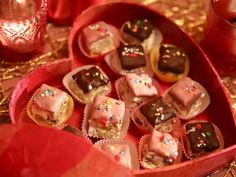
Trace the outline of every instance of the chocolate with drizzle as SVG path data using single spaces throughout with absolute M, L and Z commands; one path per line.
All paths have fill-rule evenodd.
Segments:
M 174 109 L 169 106 L 164 102 L 162 97 L 158 97 L 153 100 L 141 106 L 140 109 L 141 113 L 143 114 L 152 126 L 158 125 L 159 124 L 170 119 L 175 118 L 176 114 L 174 110 Z
M 187 55 L 185 51 L 183 49 L 170 45 L 162 45 L 160 48 L 160 57 L 158 63 L 158 69 L 161 71 L 166 72 L 170 72 L 176 74 L 180 74 L 184 73 L 185 69 L 185 63 L 187 59 Z
M 186 131 L 189 142 L 191 147 L 191 151 L 194 153 L 199 153 L 210 152 L 220 147 L 220 145 L 213 125 L 211 124 L 213 123 L 205 122 L 201 122 L 197 123 L 190 123 L 186 125 Z
M 144 54 L 144 50 L 142 46 L 143 45 L 122 45 L 124 46 L 120 46 L 117 50 L 119 58 L 120 58 L 121 64 L 123 68 L 128 70 L 135 69 L 139 67 L 142 67 L 146 65 L 145 55 Z
M 134 19 L 125 23 L 123 30 L 126 33 L 132 36 L 142 42 L 147 38 L 149 37 L 152 32 L 154 28 L 154 27 L 151 22 L 146 19 Z
M 109 79 L 105 77 L 97 67 L 92 67 L 88 69 L 84 69 L 73 75 L 72 77 L 79 87 L 84 93 L 87 93 L 101 86 L 104 86 L 108 84 L 109 80 Z

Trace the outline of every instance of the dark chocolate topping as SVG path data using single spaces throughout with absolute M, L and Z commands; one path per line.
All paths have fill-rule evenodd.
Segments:
M 72 77 L 80 88 L 84 93 L 87 93 L 101 86 L 107 85 L 109 81 L 100 71 L 97 67 L 90 67 L 92 68 L 82 70 L 72 76 Z
M 158 125 L 159 124 L 172 118 L 175 118 L 176 115 L 174 109 L 171 108 L 171 107 L 164 103 L 162 96 L 157 98 L 141 106 L 140 109 L 141 113 L 143 114 L 152 126 Z
M 82 133 L 80 132 L 81 131 L 76 128 L 70 125 L 66 125 L 62 130 L 73 134 L 78 136 L 82 136 Z
M 135 19 L 127 22 L 126 23 L 124 26 L 123 31 L 128 34 L 141 41 L 142 42 L 147 38 L 149 37 L 152 32 L 154 27 L 151 22 L 146 19 Z
M 210 152 L 218 148 L 219 148 L 220 145 L 216 135 L 215 130 L 212 124 L 207 122 L 201 122 L 197 123 L 190 123 L 186 125 L 186 130 L 187 134 L 191 147 L 191 151 L 194 153 Z
M 120 59 L 122 67 L 129 70 L 134 69 L 140 67 L 142 67 L 146 65 L 145 55 L 144 54 L 144 50 L 142 46 L 140 45 L 122 45 L 117 49 L 118 55 Z
M 187 58 L 187 56 L 184 50 L 180 48 L 174 46 L 170 46 L 162 45 L 160 48 L 160 57 L 158 63 L 158 69 L 161 71 L 165 72 L 169 72 L 177 74 L 181 74 L 184 72 L 185 68 L 185 62 Z

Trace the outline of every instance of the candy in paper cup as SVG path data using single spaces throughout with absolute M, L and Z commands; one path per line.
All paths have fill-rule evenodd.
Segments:
M 85 65 L 77 68 L 73 70 L 64 76 L 63 80 L 63 84 L 65 87 L 70 93 L 75 100 L 82 104 L 85 104 L 93 101 L 94 97 L 97 95 L 108 95 L 111 91 L 111 84 L 108 77 L 98 66 L 94 65 Z M 93 73 L 88 73 L 80 74 L 83 76 L 77 76 L 81 78 L 81 82 L 75 82 L 77 81 L 73 79 L 73 76 L 81 72 L 92 69 L 93 68 L 95 68 L 97 72 Z M 90 77 L 91 74 L 92 74 L 94 78 L 93 82 L 94 81 L 101 85 L 97 87 L 96 86 L 95 84 L 94 88 L 93 87 L 92 82 L 88 80 L 92 78 L 88 78 L 86 81 L 86 77 Z M 83 93 L 85 92 L 79 87 L 78 83 L 83 84 L 89 84 L 86 86 L 82 85 L 87 89 L 88 88 L 87 93 Z M 85 74 L 87 74 L 90 76 L 85 76 Z
M 180 120 L 178 116 L 178 115 L 175 114 L 175 110 L 174 110 L 166 104 L 167 108 L 170 110 L 174 117 L 169 118 L 166 120 L 161 120 L 162 118 L 162 113 L 164 116 L 165 112 L 160 112 L 160 116 L 158 112 L 154 114 L 156 114 L 158 121 L 160 117 L 160 119 L 159 123 L 155 123 L 155 126 L 152 125 L 142 113 L 140 110 L 141 107 L 146 105 L 155 101 L 155 100 L 162 99 L 161 97 L 157 97 L 153 99 L 143 103 L 143 104 L 134 107 L 131 112 L 131 118 L 135 125 L 144 133 L 151 133 L 154 128 L 159 131 L 168 133 L 176 131 L 180 129 Z M 155 110 L 158 109 L 160 108 L 155 108 Z M 148 107 L 152 108 L 149 106 L 148 106 Z
M 130 122 L 130 119 L 129 114 L 127 109 L 126 108 L 122 119 L 123 120 L 121 125 L 120 123 L 121 127 L 118 126 L 118 124 L 112 126 L 111 126 L 109 130 L 107 126 L 107 122 L 111 121 L 112 122 L 114 120 L 110 120 L 110 116 L 108 121 L 105 117 L 100 118 L 96 120 L 97 121 L 91 119 L 91 118 L 93 111 L 98 110 L 98 106 L 97 106 L 94 107 L 94 103 L 90 103 L 86 105 L 84 111 L 84 117 L 82 125 L 82 131 L 88 136 L 93 138 L 102 139 L 119 139 L 123 138 L 126 134 L 127 133 Z M 101 109 L 102 114 L 107 111 L 107 112 L 112 111 L 110 107 L 105 105 L 103 102 L 102 104 L 98 105 L 102 108 Z M 113 119 L 115 119 L 115 116 L 113 116 Z
M 134 106 L 137 106 L 151 99 L 155 96 L 161 95 L 162 92 L 161 91 L 159 83 L 154 79 L 152 78 L 147 78 L 150 79 L 151 83 L 148 83 L 140 77 L 138 80 L 134 80 L 134 84 L 133 85 L 134 89 L 139 89 L 138 91 L 139 93 L 143 92 L 143 95 L 148 94 L 148 96 L 136 96 L 132 89 L 129 85 L 126 79 L 126 76 L 123 77 L 118 79 L 115 83 L 115 88 L 119 99 L 125 102 L 127 108 L 131 109 L 131 111 Z M 145 86 L 139 88 L 135 86 L 139 86 L 137 84 L 141 85 L 141 84 Z M 144 88 L 144 89 L 141 88 L 145 87 Z M 145 88 L 145 93 L 144 91 Z
M 147 53 L 149 53 L 152 48 L 157 45 L 161 44 L 161 43 L 163 40 L 163 36 L 161 32 L 157 27 L 153 26 L 152 22 L 147 19 L 134 19 L 128 21 L 123 24 L 120 30 L 121 35 L 123 43 L 134 44 L 142 44 L 142 45 Z M 153 28 L 148 37 L 142 41 L 141 41 L 136 37 L 140 35 L 138 33 L 144 34 L 145 32 L 142 33 L 142 29 L 143 30 L 147 31 L 149 27 L 153 27 Z M 129 34 L 129 32 L 125 32 L 126 30 L 123 30 L 128 27 L 132 32 L 130 33 L 137 33 L 135 34 Z
M 95 143 L 94 146 L 103 151 L 107 154 L 112 157 L 119 163 L 125 166 L 130 169 L 135 170 L 139 170 L 139 164 L 137 150 L 136 146 L 132 143 L 130 141 L 124 140 L 118 139 L 120 140 L 101 140 Z M 108 150 L 108 152 L 105 151 Z
M 177 81 L 183 78 L 187 77 L 187 76 L 189 72 L 190 64 L 189 59 L 187 56 L 185 59 L 184 68 L 184 72 L 179 74 L 174 73 L 170 72 L 165 72 L 158 69 L 158 65 L 160 57 L 160 50 L 161 46 L 164 45 L 162 46 L 173 47 L 177 47 L 171 44 L 162 44 L 162 45 L 157 45 L 151 50 L 150 57 L 151 65 L 153 70 L 156 77 L 161 80 L 168 83 L 172 83 Z M 166 58 L 170 58 L 171 56 L 170 54 L 166 56 Z M 175 57 L 177 55 L 176 53 Z M 185 54 L 184 58 L 186 56 Z M 177 53 L 180 54 L 182 53 Z
M 140 74 L 145 73 L 149 75 L 151 78 L 153 75 L 153 73 L 150 61 L 147 55 L 147 54 L 144 53 L 145 58 L 146 62 L 146 66 L 139 67 L 134 69 L 129 69 L 131 70 L 125 69 L 123 68 L 120 60 L 118 54 L 117 50 L 115 50 L 105 55 L 105 61 L 107 64 L 111 69 L 115 73 L 119 75 L 126 75 L 128 73 L 133 73 Z
M 109 30 L 106 29 L 98 26 L 98 23 L 90 25 L 89 27 L 86 27 L 84 28 L 88 28 L 92 30 L 96 30 L 98 33 L 102 33 L 106 34 L 108 30 L 109 36 L 111 39 L 112 37 L 113 44 L 110 45 L 115 45 L 111 48 L 113 49 L 106 49 L 106 47 L 103 47 L 99 53 L 93 54 L 93 53 L 91 54 L 89 50 L 86 46 L 85 41 L 85 35 L 82 34 L 82 32 L 79 36 L 78 41 L 78 45 L 80 50 L 83 54 L 85 56 L 94 60 L 100 61 L 104 59 L 104 55 L 116 49 L 120 44 L 120 37 L 119 30 L 114 27 L 113 25 L 107 24 L 104 22 L 99 22 L 105 24 L 106 24 L 107 28 L 109 28 Z M 94 31 L 89 37 L 91 37 L 91 35 L 95 35 Z M 97 42 L 101 41 L 102 39 L 99 39 Z M 101 44 L 99 45 L 102 45 L 102 43 L 100 42 Z M 95 43 L 94 41 L 93 43 Z
M 36 90 L 36 91 L 31 97 L 27 105 L 27 113 L 28 115 L 36 124 L 44 126 L 48 126 L 57 127 L 63 124 L 69 119 L 72 114 L 74 107 L 74 103 L 72 98 L 66 93 L 57 88 L 45 85 L 44 83 L 40 88 Z M 63 97 L 66 96 L 67 101 L 66 105 L 56 105 L 61 107 L 60 108 L 56 108 L 54 104 L 57 98 L 59 102 L 62 96 Z M 47 99 L 47 97 L 54 97 L 53 100 L 49 100 L 50 98 Z M 57 112 L 51 112 L 50 113 L 51 108 L 52 110 L 57 110 Z M 45 89 L 43 93 L 41 93 L 43 88 L 44 86 L 46 90 Z M 49 105 L 53 105 L 50 108 Z M 37 101 L 37 105 L 33 106 L 35 105 Z M 44 110 L 44 109 L 48 109 L 49 110 Z M 64 95 L 61 94 L 66 94 Z
M 207 108 L 210 103 L 210 98 L 206 90 L 202 85 L 188 77 L 185 78 L 179 81 L 174 84 L 165 92 L 163 96 L 166 102 L 168 102 L 176 111 L 180 118 L 187 120 L 193 118 L 202 112 Z
M 143 168 L 150 169 L 161 168 L 170 165 L 172 165 L 180 163 L 182 159 L 182 145 L 179 140 L 179 139 L 174 137 L 175 140 L 178 144 L 178 154 L 176 158 L 176 159 L 168 159 L 168 157 L 165 157 L 157 154 L 157 153 L 150 151 L 148 151 L 148 148 L 151 136 L 150 134 L 145 134 L 147 135 L 142 136 L 139 142 L 139 146 L 138 150 L 139 158 L 140 163 Z M 144 157 L 147 156 L 147 155 L 155 161 L 151 161 L 151 160 Z M 148 153 L 150 154 L 147 154 Z
M 211 153 L 219 151 L 223 149 L 224 147 L 224 140 L 220 130 L 216 125 L 208 121 L 200 120 L 193 120 L 186 123 L 182 126 L 183 135 L 182 136 L 182 143 L 184 148 L 183 148 L 185 156 L 189 159 L 192 159 L 210 154 Z M 196 148 L 197 150 L 197 147 L 199 152 L 193 152 L 189 137 L 187 135 L 191 133 L 192 135 L 192 142 L 193 142 L 195 138 L 196 142 Z M 186 126 L 192 124 L 192 127 L 188 130 Z M 208 143 L 208 144 L 204 141 L 205 138 Z M 210 126 L 212 126 L 213 130 L 214 131 L 210 131 L 212 130 Z M 207 150 L 204 150 L 204 147 L 206 147 Z M 196 134 L 195 135 L 192 133 L 196 132 Z M 207 148 L 208 145 L 208 149 Z

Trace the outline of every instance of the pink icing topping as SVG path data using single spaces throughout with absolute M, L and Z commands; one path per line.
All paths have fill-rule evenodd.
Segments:
M 83 29 L 82 34 L 84 38 L 85 43 L 87 47 L 91 45 L 93 43 L 107 36 L 112 36 L 112 34 L 110 30 L 109 25 L 102 21 L 98 22 L 94 24 L 92 24 L 88 26 Z
M 151 135 L 149 147 L 149 150 L 158 154 L 166 157 L 170 157 L 176 159 L 178 155 L 178 143 L 175 138 L 174 138 L 168 133 L 162 133 L 158 131 L 154 130 L 153 131 Z
M 134 73 L 130 73 L 126 75 L 126 80 L 128 83 L 128 84 L 135 96 L 154 96 L 158 94 L 156 87 L 152 85 L 152 79 L 146 74 L 144 74 L 138 75 Z
M 33 99 L 33 104 L 35 104 L 39 109 L 53 113 L 54 113 L 58 112 L 61 106 L 65 101 L 67 97 L 67 94 L 64 92 L 56 88 L 49 86 L 45 84 L 43 84 L 39 89 L 37 92 L 37 93 Z
M 99 122 L 104 121 L 103 123 L 106 124 L 108 121 L 111 125 L 112 124 L 122 123 L 125 112 L 125 105 L 123 101 L 118 100 L 114 99 L 104 96 L 96 96 L 94 100 L 92 113 L 91 118 L 95 120 L 98 120 Z
M 122 164 L 127 167 L 130 168 L 132 168 L 131 164 L 131 160 L 130 149 L 128 145 L 122 144 L 103 144 L 102 149 L 103 150 L 107 152 L 110 156 L 114 157 L 115 160 L 121 164 Z

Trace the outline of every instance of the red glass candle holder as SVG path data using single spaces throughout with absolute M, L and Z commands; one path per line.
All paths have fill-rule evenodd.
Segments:
M 236 0 L 211 0 L 207 17 L 207 21 L 205 29 L 205 40 L 203 41 L 203 45 L 212 62 L 217 70 L 221 75 L 236 76 Z
M 0 59 L 11 60 L 26 59 L 30 56 L 36 52 L 38 52 L 42 49 L 46 23 L 47 17 L 47 0 L 1 0 L 0 5 Z

